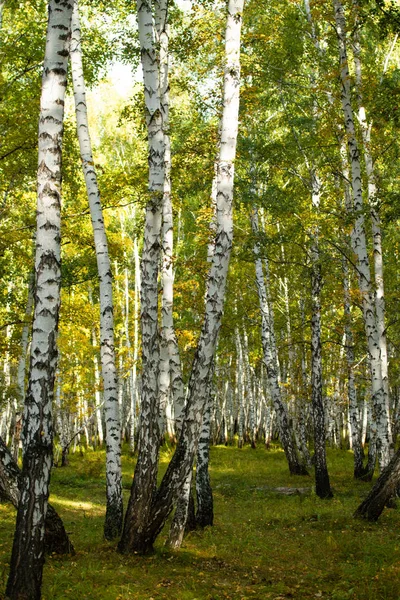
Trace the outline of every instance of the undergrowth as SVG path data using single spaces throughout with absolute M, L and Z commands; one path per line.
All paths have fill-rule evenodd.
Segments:
M 222 600 L 269 599 L 394 600 L 400 599 L 400 511 L 386 509 L 377 524 L 352 519 L 352 513 L 372 484 L 352 480 L 352 454 L 344 451 L 328 451 L 328 463 L 334 495 L 332 500 L 321 501 L 313 492 L 313 477 L 289 476 L 283 452 L 277 449 L 220 447 L 211 448 L 211 473 L 215 505 L 215 526 L 190 533 L 179 552 L 171 552 L 165 547 L 166 531 L 161 535 L 152 556 L 121 556 L 116 551 L 116 544 L 103 540 L 103 521 L 105 510 L 105 453 L 100 451 L 71 455 L 69 467 L 53 469 L 50 500 L 62 517 L 77 552 L 73 558 L 48 557 L 44 571 L 43 600 Z M 5 588 L 16 512 L 9 505 L 0 504 L 0 598 Z M 126 454 L 123 459 L 123 486 L 126 506 L 135 461 Z M 160 475 L 165 470 L 171 451 L 164 447 L 161 456 Z M 299 488 L 299 493 L 287 496 L 275 488 Z

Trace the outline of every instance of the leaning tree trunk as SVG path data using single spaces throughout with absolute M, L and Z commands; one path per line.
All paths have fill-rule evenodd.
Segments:
M 134 480 L 119 550 L 124 553 L 133 552 L 145 553 L 151 551 L 153 544 L 181 493 L 182 487 L 187 481 L 193 466 L 202 419 L 207 396 L 209 377 L 211 371 L 222 316 L 228 268 L 233 236 L 233 221 L 232 214 L 234 171 L 238 122 L 240 71 L 240 33 L 244 0 L 229 0 L 225 43 L 226 53 L 226 60 L 224 72 L 224 87 L 220 153 L 218 162 L 217 201 L 217 219 L 215 241 L 215 251 L 212 261 L 207 286 L 205 317 L 190 378 L 187 404 L 180 437 L 175 453 L 159 488 L 153 496 L 155 477 L 143 482 L 145 486 L 140 488 Z M 157 322 L 157 287 L 155 284 L 155 294 L 149 307 L 154 315 L 154 321 Z M 155 427 L 156 411 L 143 423 L 149 431 Z M 151 459 L 156 458 L 157 448 L 154 442 L 149 448 Z M 142 463 L 141 469 L 146 466 L 146 458 L 139 455 L 138 463 Z M 143 363 L 143 377 L 147 377 L 148 366 Z M 158 357 L 158 351 L 151 356 L 154 362 Z M 153 486 L 150 490 L 146 484 Z M 154 383 L 157 389 L 157 379 Z
M 400 483 L 400 448 L 386 467 L 381 473 L 377 481 L 365 500 L 358 507 L 354 514 L 355 517 L 361 517 L 371 521 L 376 521 L 391 498 L 395 497 Z
M 371 280 L 370 266 L 365 232 L 363 199 L 362 194 L 362 178 L 360 154 L 355 132 L 351 93 L 351 83 L 347 55 L 346 28 L 343 6 L 339 0 L 333 0 L 340 61 L 341 95 L 342 107 L 346 132 L 348 141 L 348 147 L 351 170 L 351 176 L 353 199 L 353 207 L 355 215 L 354 234 L 353 238 L 354 248 L 357 258 L 357 268 L 359 280 L 359 288 L 362 300 L 362 309 L 366 336 L 367 340 L 372 383 L 372 392 L 377 431 L 378 458 L 380 468 L 383 469 L 389 462 L 392 443 L 390 430 L 388 409 L 385 400 L 379 340 L 374 297 Z
M 19 485 L 21 481 L 21 471 L 2 439 L 0 437 L 0 497 L 7 501 L 11 502 L 17 510 L 20 498 Z M 74 554 L 74 548 L 67 535 L 62 521 L 60 517 L 52 506 L 48 504 L 45 523 L 44 547 L 47 554 Z
M 20 488 L 21 498 L 19 503 L 6 596 L 12 600 L 23 599 L 40 600 L 44 555 L 44 535 L 53 447 L 52 406 L 57 359 L 57 336 L 60 300 L 60 285 L 61 281 L 60 260 L 61 154 L 63 132 L 64 104 L 67 77 L 68 51 L 73 3 L 67 0 L 50 0 L 43 75 L 39 127 L 39 153 L 37 217 L 35 270 L 35 302 L 28 388 L 25 403 L 23 434 L 23 446 L 24 454 Z
M 150 196 L 146 209 L 146 216 L 142 257 L 141 286 L 142 371 L 142 386 L 138 457 L 121 540 L 118 547 L 121 552 L 135 552 L 143 553 L 148 550 L 147 531 L 152 519 L 152 508 L 157 479 L 159 446 L 160 441 L 158 421 L 159 413 L 159 387 L 160 355 L 158 323 L 158 276 L 161 253 L 162 202 L 164 194 L 164 153 L 165 145 L 160 98 L 158 57 L 156 50 L 156 35 L 153 19 L 151 3 L 147 0 L 137 0 L 137 14 L 143 73 L 149 150 L 149 188 Z
M 260 256 L 260 250 L 258 241 L 256 240 L 253 248 L 255 263 L 256 281 L 261 313 L 262 325 L 262 341 L 264 362 L 266 369 L 270 392 L 277 417 L 279 430 L 279 437 L 287 459 L 290 473 L 300 475 L 307 475 L 307 469 L 299 460 L 293 440 L 294 438 L 286 407 L 282 399 L 278 378 L 278 371 L 277 352 L 275 342 L 275 337 L 271 317 L 271 312 L 266 288 L 262 263 Z M 258 224 L 258 213 L 255 207 L 251 214 L 251 222 L 254 235 L 257 236 L 259 231 Z
M 77 0 L 75 0 L 72 21 L 72 36 L 70 52 L 74 92 L 77 126 L 82 164 L 87 190 L 94 236 L 100 291 L 100 332 L 101 364 L 104 387 L 104 408 L 106 431 L 106 484 L 107 504 L 104 531 L 105 538 L 111 540 L 118 536 L 122 530 L 123 510 L 121 460 L 121 432 L 117 388 L 117 377 L 115 361 L 112 275 L 99 191 L 93 159 L 88 124 L 85 87 L 83 71 L 80 27 Z

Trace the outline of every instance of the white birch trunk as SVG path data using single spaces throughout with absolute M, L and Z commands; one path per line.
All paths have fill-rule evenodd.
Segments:
M 359 280 L 359 287 L 362 299 L 362 306 L 365 329 L 369 353 L 373 401 L 376 422 L 379 466 L 382 470 L 389 463 L 392 442 L 389 425 L 389 416 L 386 403 L 382 375 L 379 340 L 373 289 L 371 281 L 370 268 L 365 231 L 361 165 L 358 143 L 356 138 L 352 104 L 348 63 L 345 21 L 343 7 L 340 0 L 333 0 L 340 61 L 341 93 L 342 107 L 347 138 L 350 163 L 353 200 L 353 207 L 355 215 L 354 236 L 354 248 L 357 258 L 357 268 Z
M 134 299 L 134 330 L 133 351 L 132 382 L 133 392 L 131 395 L 131 410 L 130 433 L 130 448 L 132 454 L 135 449 L 136 421 L 137 421 L 137 408 L 139 401 L 138 387 L 137 366 L 139 355 L 139 300 L 141 283 L 140 285 L 140 264 L 137 238 L 135 236 L 134 243 L 135 282 Z
M 364 475 L 363 466 L 363 456 L 361 442 L 361 425 L 356 392 L 354 369 L 354 346 L 351 319 L 350 284 L 347 261 L 344 258 L 343 265 L 344 308 L 345 322 L 345 333 L 346 355 L 348 374 L 348 386 L 347 386 L 349 406 L 349 417 L 351 437 L 352 442 L 351 445 L 354 455 L 354 477 L 358 478 Z
M 3 13 L 5 2 L 5 0 L 0 0 L 0 32 L 2 28 L 3 15 Z
M 144 84 L 145 103 L 149 153 L 149 199 L 147 204 L 141 270 L 141 317 L 142 339 L 142 380 L 141 411 L 139 437 L 139 452 L 122 537 L 119 548 L 122 552 L 137 551 L 145 553 L 147 544 L 143 540 L 143 535 L 151 521 L 153 501 L 156 484 L 160 436 L 158 423 L 159 411 L 159 390 L 160 356 L 158 320 L 158 276 L 161 257 L 161 247 L 162 211 L 164 192 L 164 160 L 165 145 L 160 94 L 159 69 L 159 60 L 156 49 L 156 33 L 153 19 L 151 2 L 147 0 L 137 0 L 137 15 Z
M 100 290 L 100 332 L 101 366 L 104 385 L 104 406 L 106 434 L 106 485 L 107 505 L 104 532 L 106 539 L 113 539 L 121 533 L 123 514 L 121 468 L 121 426 L 119 413 L 116 366 L 115 361 L 112 274 L 100 197 L 92 153 L 88 124 L 85 85 L 83 73 L 80 27 L 77 0 L 75 0 L 72 24 L 72 37 L 70 51 L 78 136 L 83 170 L 87 191 L 94 237 Z
M 165 148 L 164 153 L 164 179 L 162 241 L 163 251 L 161 272 L 162 282 L 162 308 L 160 378 L 160 403 L 164 408 L 164 412 L 170 401 L 171 395 L 173 400 L 176 431 L 178 435 L 181 427 L 185 399 L 185 393 L 182 377 L 179 350 L 174 328 L 173 317 L 173 285 L 174 279 L 173 256 L 173 220 L 170 173 L 171 169 L 171 148 L 169 132 L 169 80 L 168 76 L 169 66 L 169 47 L 168 0 L 156 0 L 155 5 L 155 19 L 160 50 L 159 66 L 160 72 L 160 103 L 162 115 Z
M 20 487 L 21 498 L 19 504 L 6 596 L 13 600 L 24 598 L 39 599 L 44 561 L 44 525 L 46 516 L 53 451 L 52 406 L 57 360 L 57 334 L 60 303 L 61 219 L 61 155 L 68 56 L 72 10 L 72 1 L 50 0 L 43 74 L 39 124 L 38 185 L 35 273 L 35 301 L 28 387 L 25 404 L 23 435 L 24 456 Z
M 262 262 L 260 256 L 260 250 L 258 241 L 256 239 L 253 249 L 255 262 L 256 280 L 257 290 L 259 299 L 262 323 L 262 332 L 261 332 L 263 351 L 263 358 L 266 369 L 270 393 L 277 416 L 281 442 L 288 462 L 289 469 L 291 474 L 307 474 L 305 466 L 300 463 L 297 455 L 286 407 L 282 399 L 278 376 L 278 368 L 277 353 L 273 325 L 271 321 L 271 314 L 265 282 Z M 253 208 L 251 215 L 251 222 L 253 234 L 257 236 L 259 231 L 258 224 L 258 213 L 256 208 Z
M 215 249 L 207 284 L 206 307 L 204 322 L 189 383 L 189 392 L 181 434 L 177 449 L 151 505 L 151 512 L 143 507 L 153 496 L 145 498 L 143 491 L 139 499 L 133 488 L 122 539 L 118 548 L 123 552 L 148 552 L 162 527 L 192 470 L 207 394 L 208 385 L 222 316 L 227 276 L 233 233 L 232 205 L 233 201 L 234 166 L 238 125 L 240 70 L 240 35 L 244 0 L 229 0 L 225 45 L 226 59 L 224 73 L 224 89 L 221 134 L 221 146 L 218 165 L 217 200 L 217 225 Z M 157 290 L 155 286 L 155 295 L 153 302 L 155 313 L 155 322 L 157 322 Z M 143 363 L 143 375 L 147 373 Z M 155 475 L 150 481 L 155 482 Z
M 381 365 L 382 378 L 386 409 L 388 416 L 390 404 L 388 373 L 388 357 L 385 320 L 385 307 L 382 238 L 379 210 L 379 200 L 373 161 L 370 151 L 372 123 L 368 123 L 362 96 L 362 69 L 360 35 L 359 29 L 360 25 L 358 12 L 359 8 L 353 0 L 353 7 L 355 15 L 355 25 L 353 29 L 352 43 L 355 69 L 356 90 L 358 109 L 358 120 L 361 128 L 362 144 L 367 182 L 367 195 L 370 209 L 372 233 L 375 291 L 375 305 Z M 392 438 L 390 418 L 388 422 L 390 441 Z

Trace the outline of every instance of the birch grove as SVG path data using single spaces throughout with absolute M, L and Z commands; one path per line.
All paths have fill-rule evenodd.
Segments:
M 285 488 L 299 496 L 312 493 L 302 504 L 304 527 L 315 518 L 308 510 L 321 500 L 327 515 L 347 496 L 365 495 L 354 516 L 376 521 L 394 501 L 399 481 L 400 333 L 398 313 L 400 240 L 398 222 L 400 53 L 397 8 L 388 4 L 306 0 L 297 4 L 274 0 L 262 6 L 242 0 L 178 2 L 142 0 L 127 4 L 49 0 L 47 28 L 44 3 L 0 1 L 0 496 L 5 500 L 1 554 L 6 556 L 15 507 L 17 516 L 11 559 L 4 568 L 4 598 L 40 598 L 45 553 L 77 554 L 77 565 L 86 553 L 82 538 L 126 555 L 145 555 L 167 545 L 166 573 L 181 545 L 196 553 L 204 542 L 216 558 L 225 532 L 224 509 L 238 522 L 235 505 L 249 495 L 249 536 L 258 533 L 251 512 L 266 491 L 266 514 Z M 60 593 L 53 581 L 53 558 L 48 558 L 43 596 Z M 124 517 L 122 495 L 128 484 L 132 488 Z M 92 517 L 106 515 L 101 534 Z M 176 592 L 172 578 L 159 583 Z M 239 581 L 233 594 L 248 593 Z M 248 538 L 237 534 L 237 549 Z M 380 477 L 371 485 L 377 462 Z M 343 593 L 337 585 L 328 594 Z M 143 565 L 136 556 L 134 569 Z

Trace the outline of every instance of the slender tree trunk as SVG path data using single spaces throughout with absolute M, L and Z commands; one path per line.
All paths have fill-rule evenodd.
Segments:
M 160 71 L 160 103 L 162 115 L 165 148 L 164 159 L 163 221 L 162 230 L 162 239 L 163 253 L 161 271 L 162 282 L 161 345 L 160 376 L 160 403 L 163 407 L 167 406 L 172 395 L 177 434 L 179 434 L 182 419 L 185 400 L 185 393 L 182 377 L 179 350 L 173 323 L 173 285 L 174 279 L 173 256 L 173 220 L 170 173 L 171 169 L 171 148 L 169 132 L 169 82 L 168 78 L 169 62 L 168 52 L 169 40 L 168 9 L 168 0 L 159 0 L 155 4 L 155 21 L 160 51 L 159 67 Z
M 0 30 L 1 32 L 3 16 L 3 12 L 5 4 L 5 0 L 0 0 Z
M 352 446 L 354 457 L 354 477 L 359 478 L 365 476 L 365 471 L 363 465 L 363 453 L 361 443 L 361 425 L 356 392 L 354 369 L 354 346 L 351 322 L 350 287 L 347 259 L 343 259 L 344 302 L 345 330 L 346 357 L 348 374 L 348 382 L 347 386 L 349 405 L 349 411 Z
M 159 84 L 159 62 L 156 50 L 156 35 L 153 19 L 151 3 L 147 0 L 137 0 L 137 14 L 143 73 L 149 149 L 149 186 L 150 196 L 146 209 L 146 217 L 142 261 L 141 286 L 142 367 L 141 418 L 139 436 L 139 452 L 122 537 L 119 546 L 121 552 L 135 552 L 144 553 L 149 550 L 147 531 L 152 519 L 152 509 L 157 477 L 159 445 L 160 440 L 158 423 L 159 409 L 159 388 L 160 356 L 158 322 L 158 273 L 161 255 L 162 202 L 164 195 L 164 156 L 165 146 Z
M 306 475 L 307 471 L 305 466 L 299 462 L 293 439 L 293 435 L 288 416 L 286 407 L 282 400 L 278 377 L 277 353 L 273 328 L 271 321 L 271 314 L 265 282 L 262 263 L 260 256 L 259 242 L 256 240 L 254 244 L 254 251 L 256 275 L 256 282 L 259 299 L 262 322 L 262 334 L 263 356 L 267 374 L 271 396 L 278 420 L 280 440 L 282 444 L 288 463 L 290 474 Z M 253 233 L 256 237 L 258 234 L 258 216 L 257 209 L 253 208 L 251 215 L 251 221 Z
M 82 163 L 89 203 L 94 236 L 100 289 L 100 332 L 101 364 L 104 387 L 104 408 L 106 432 L 106 486 L 107 504 L 104 531 L 105 538 L 111 540 L 118 536 L 122 528 L 123 512 L 121 458 L 121 428 L 117 389 L 117 377 L 115 359 L 112 281 L 112 274 L 100 197 L 92 153 L 88 124 L 85 85 L 83 73 L 80 27 L 77 0 L 75 0 L 72 22 L 72 36 L 70 52 L 78 134 Z
M 50 0 L 42 88 L 39 128 L 38 192 L 35 273 L 35 300 L 29 381 L 25 404 L 23 435 L 24 454 L 20 490 L 21 498 L 19 503 L 6 596 L 13 600 L 21 599 L 40 600 L 44 556 L 44 535 L 52 457 L 53 432 L 52 427 L 52 406 L 57 360 L 57 347 L 56 343 L 60 302 L 60 215 L 61 193 L 61 152 L 63 132 L 64 104 L 67 77 L 68 51 L 73 3 L 65 0 Z
M 212 384 L 210 380 L 210 394 L 208 404 L 203 414 L 203 421 L 198 444 L 196 472 L 196 492 L 197 502 L 196 523 L 202 528 L 213 525 L 214 512 L 213 507 L 213 497 L 209 473 L 210 434 L 211 418 L 211 388 Z
M 237 415 L 238 441 L 238 447 L 242 449 L 244 440 L 244 393 L 243 370 L 243 355 L 241 342 L 238 327 L 235 330 L 236 356 L 236 388 L 237 404 L 238 408 Z
M 238 122 L 240 72 L 240 34 L 244 0 L 229 0 L 225 47 L 226 51 L 226 60 L 224 73 L 224 101 L 221 130 L 221 146 L 218 165 L 217 200 L 217 228 L 215 240 L 215 251 L 212 261 L 207 286 L 205 318 L 190 378 L 188 396 L 180 438 L 175 453 L 159 488 L 153 497 L 155 476 L 143 482 L 144 486 L 137 487 L 134 480 L 122 537 L 119 547 L 121 552 L 149 552 L 173 507 L 182 492 L 182 487 L 187 481 L 192 469 L 207 395 L 209 377 L 211 370 L 222 316 L 226 283 L 233 233 L 232 205 L 233 201 L 234 161 L 236 153 L 236 146 Z M 149 306 L 154 312 L 154 323 L 157 323 L 157 281 L 155 278 L 155 293 Z M 147 426 L 151 431 L 157 413 L 153 413 L 147 421 Z M 154 442 L 148 449 L 156 459 L 157 446 Z M 143 363 L 143 377 L 148 377 L 149 366 Z M 152 359 L 158 359 L 158 352 L 153 352 Z M 154 384 L 157 391 L 158 377 Z M 140 489 L 140 496 L 135 490 Z M 142 336 L 145 344 L 146 337 Z M 153 488 L 148 489 L 149 483 Z
M 247 395 L 249 407 L 249 437 L 251 446 L 254 450 L 256 447 L 256 435 L 255 412 L 255 398 L 253 393 L 251 375 L 251 371 L 250 367 L 249 358 L 248 339 L 247 332 L 243 325 L 243 339 L 244 361 L 245 379 L 246 383 Z
M 355 70 L 356 90 L 358 110 L 358 121 L 360 125 L 362 138 L 362 144 L 367 180 L 367 193 L 370 210 L 372 231 L 374 276 L 375 284 L 375 304 L 382 377 L 386 411 L 389 416 L 390 403 L 388 373 L 388 356 L 385 321 L 385 307 L 382 238 L 379 210 L 379 200 L 373 159 L 370 151 L 371 141 L 371 129 L 372 125 L 368 123 L 362 96 L 362 73 L 359 8 L 357 3 L 353 0 L 353 8 L 355 19 L 352 37 L 352 42 Z M 389 418 L 388 425 L 389 440 L 392 440 L 391 423 Z
M 322 276 L 318 236 L 318 228 L 315 228 L 311 235 L 312 242 L 311 251 L 311 280 L 312 308 L 311 331 L 311 377 L 312 399 L 314 430 L 314 456 L 316 487 L 316 494 L 321 498 L 329 498 L 333 496 L 330 486 L 329 477 L 326 460 L 326 437 L 322 379 L 322 357 L 321 334 L 321 298 Z M 315 173 L 311 170 L 312 198 L 312 204 L 315 211 L 319 212 L 320 200 L 320 183 Z
M 135 280 L 134 299 L 134 329 L 132 377 L 132 382 L 133 392 L 131 395 L 131 410 L 130 433 L 130 450 L 133 455 L 135 448 L 135 441 L 137 418 L 137 408 L 139 396 L 138 391 L 138 387 L 137 366 L 139 354 L 139 300 L 141 283 L 140 282 L 140 264 L 137 238 L 135 236 L 134 243 Z
M 28 296 L 25 314 L 25 323 L 22 331 L 20 357 L 18 363 L 17 378 L 18 396 L 18 400 L 15 400 L 15 421 L 12 439 L 12 454 L 16 462 L 18 461 L 20 439 L 22 424 L 22 408 L 25 397 L 25 380 L 27 351 L 29 338 L 29 334 L 31 330 L 31 326 L 34 298 L 33 296 L 34 292 L 33 288 L 34 284 L 34 276 L 33 272 L 29 279 L 28 290 Z
M 348 380 L 347 388 L 348 392 L 349 408 L 349 414 L 352 444 L 351 444 L 354 455 L 354 477 L 358 478 L 366 476 L 366 470 L 363 466 L 363 450 L 361 430 L 361 425 L 357 400 L 354 369 L 354 353 L 351 311 L 350 284 L 350 277 L 348 265 L 346 258 L 343 258 L 342 264 L 343 274 L 344 307 L 345 325 L 346 361 L 347 362 Z M 347 155 L 345 146 L 341 144 L 340 152 L 341 157 L 344 186 L 345 209 L 350 216 L 352 212 L 352 200 L 348 182 L 349 180 L 349 175 Z M 350 235 L 346 235 L 345 241 L 346 245 L 349 249 L 354 248 L 354 230 Z
M 359 287 L 362 299 L 362 308 L 369 355 L 372 384 L 372 391 L 377 431 L 378 457 L 380 468 L 383 469 L 390 461 L 391 439 L 388 414 L 383 383 L 379 342 L 374 296 L 372 287 L 364 221 L 364 211 L 362 193 L 362 175 L 359 149 L 355 133 L 350 84 L 350 78 L 348 64 L 345 19 L 342 5 L 340 0 L 333 0 L 340 61 L 341 91 L 341 98 L 350 159 L 353 200 L 353 206 L 355 214 L 354 237 L 354 247 L 357 257 L 357 268 L 359 280 Z

